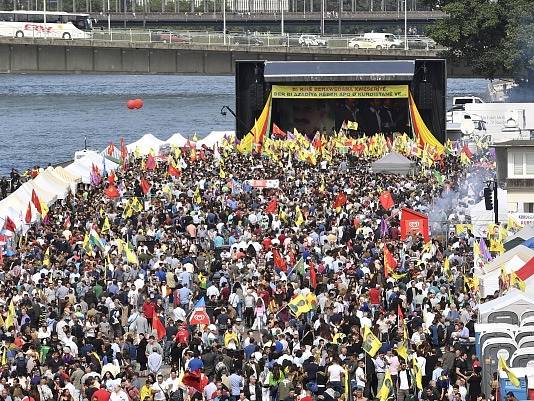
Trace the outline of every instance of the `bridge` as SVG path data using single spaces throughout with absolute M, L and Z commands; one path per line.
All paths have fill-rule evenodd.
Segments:
M 12 38 L 0 37 L 0 73 L 106 73 L 129 74 L 192 74 L 215 75 L 234 75 L 235 60 L 362 60 L 435 58 L 440 56 L 440 50 L 408 49 L 358 49 L 319 47 L 295 47 L 278 45 L 266 46 L 259 46 L 194 43 L 132 42 L 124 40 L 105 41 L 87 40 L 66 40 L 46 38 Z M 464 66 L 450 65 L 448 73 L 450 77 L 473 77 L 472 71 Z
M 320 11 L 314 12 L 285 12 L 283 16 L 285 26 L 287 31 L 293 31 L 304 28 L 309 32 L 318 32 L 320 28 L 320 22 L 324 19 L 325 31 L 330 32 L 337 32 L 337 28 L 340 18 L 347 34 L 349 31 L 354 33 L 354 27 L 358 27 L 362 30 L 369 26 L 374 30 L 398 27 L 402 28 L 404 23 L 404 13 L 396 11 L 374 12 L 349 12 L 344 11 L 340 14 L 336 11 L 325 12 L 323 18 Z M 110 13 L 110 19 L 113 26 L 133 27 L 138 26 L 148 27 L 167 26 L 189 27 L 192 29 L 200 27 L 205 28 L 222 27 L 223 21 L 223 13 L 219 11 L 206 13 L 196 12 L 134 13 L 130 12 L 124 13 Z M 265 13 L 249 13 L 227 12 L 225 16 L 227 25 L 231 27 L 242 27 L 252 30 L 259 27 L 266 27 L 273 30 L 281 24 L 282 16 L 279 12 Z M 427 25 L 438 19 L 446 18 L 446 14 L 440 11 L 408 11 L 407 16 L 408 24 L 412 27 L 418 27 L 420 32 Z M 107 24 L 107 14 L 91 13 L 92 17 L 96 19 L 101 26 Z

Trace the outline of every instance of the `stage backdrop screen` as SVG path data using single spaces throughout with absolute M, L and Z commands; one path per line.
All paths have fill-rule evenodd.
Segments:
M 403 132 L 407 130 L 409 85 L 395 85 L 272 85 L 273 111 L 273 121 L 283 129 L 291 131 L 294 127 L 300 132 L 311 136 L 317 131 L 326 132 L 339 131 L 343 123 L 352 122 L 357 123 L 359 132 L 370 135 L 380 132 Z

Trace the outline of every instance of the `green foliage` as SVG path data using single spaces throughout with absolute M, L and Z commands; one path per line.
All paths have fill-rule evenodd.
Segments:
M 470 66 L 478 73 L 485 77 L 491 79 L 500 76 L 510 76 L 516 78 L 521 78 L 534 68 L 534 6 L 532 0 L 448 0 L 441 1 L 442 9 L 448 14 L 448 18 L 435 22 L 427 31 L 436 42 L 448 48 L 447 56 L 451 61 L 462 62 Z

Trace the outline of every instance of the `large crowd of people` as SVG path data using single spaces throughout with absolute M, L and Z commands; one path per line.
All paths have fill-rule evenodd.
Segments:
M 50 206 L 43 220 L 11 238 L 14 251 L 4 253 L 0 275 L 1 355 L 0 400 L 5 401 L 153 401 L 210 400 L 252 401 L 371 400 L 483 401 L 496 395 L 481 386 L 481 364 L 473 354 L 472 341 L 479 302 L 476 288 L 466 282 L 473 269 L 473 234 L 454 231 L 454 224 L 470 221 L 463 211 L 469 199 L 478 201 L 481 189 L 473 178 L 492 171 L 475 155 L 467 167 L 457 151 L 446 152 L 433 165 L 402 176 L 370 171 L 373 154 L 331 148 L 327 158 L 319 151 L 313 161 L 302 159 L 294 150 L 273 158 L 264 153 L 242 154 L 229 141 L 216 149 L 187 147 L 172 150 L 170 156 L 130 154 L 119 169 Z M 400 210 L 406 207 L 440 217 L 428 243 L 419 234 L 400 240 Z M 262 189 L 248 180 L 278 180 L 276 185 Z M 385 208 L 380 199 L 387 190 L 393 204 Z M 455 203 L 440 202 L 455 193 Z M 420 167 L 422 162 L 415 154 L 411 157 Z M 319 149 L 329 147 L 325 139 Z

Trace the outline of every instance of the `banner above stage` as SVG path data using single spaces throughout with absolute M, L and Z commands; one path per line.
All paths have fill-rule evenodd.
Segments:
M 272 98 L 297 98 L 320 99 L 351 98 L 408 98 L 409 94 L 408 85 L 272 85 Z

